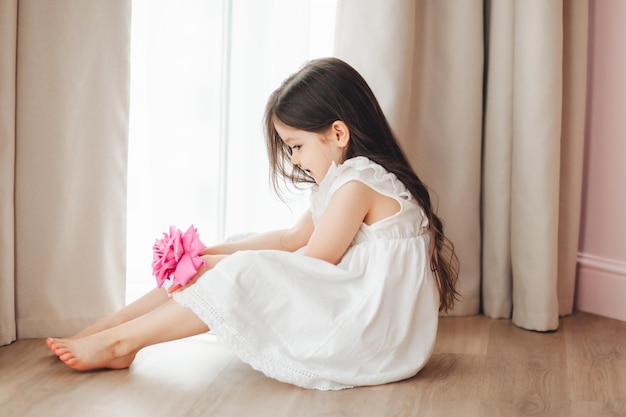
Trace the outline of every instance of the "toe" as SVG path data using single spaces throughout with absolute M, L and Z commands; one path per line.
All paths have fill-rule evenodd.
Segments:
M 56 348 L 55 346 L 54 352 L 56 355 L 60 357 L 65 354 L 71 351 L 66 347 L 64 346 L 57 346 Z
M 63 362 L 66 362 L 74 357 L 71 353 L 66 351 L 67 352 L 59 353 L 58 356 Z

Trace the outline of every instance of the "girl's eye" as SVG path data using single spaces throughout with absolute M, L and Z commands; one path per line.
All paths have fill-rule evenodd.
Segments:
M 293 154 L 293 151 L 301 148 L 301 145 L 296 145 L 292 146 L 287 146 L 287 151 L 290 156 Z

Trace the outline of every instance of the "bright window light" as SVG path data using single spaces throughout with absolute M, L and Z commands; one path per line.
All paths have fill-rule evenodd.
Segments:
M 171 224 L 183 229 L 194 223 L 206 244 L 212 244 L 232 235 L 288 227 L 299 218 L 308 205 L 308 197 L 304 192 L 283 203 L 275 196 L 269 182 L 268 169 L 262 126 L 262 117 L 266 99 L 285 77 L 294 72 L 309 59 L 332 55 L 335 20 L 335 0 L 133 0 L 131 35 L 131 96 L 128 175 L 127 300 L 131 301 L 155 284 L 151 274 L 152 244 Z

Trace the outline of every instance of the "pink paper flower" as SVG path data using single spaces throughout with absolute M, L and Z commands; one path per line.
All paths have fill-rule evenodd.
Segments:
M 192 226 L 184 233 L 174 226 L 170 226 L 169 233 L 164 233 L 162 239 L 157 239 L 153 247 L 153 258 L 152 267 L 159 289 L 163 285 L 165 281 L 171 278 L 173 288 L 181 287 L 187 284 L 196 274 L 198 270 L 205 262 L 200 256 L 200 252 L 207 247 L 200 241 L 196 228 Z

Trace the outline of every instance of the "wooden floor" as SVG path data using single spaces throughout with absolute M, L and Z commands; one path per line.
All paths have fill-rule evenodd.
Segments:
M 582 417 L 626 416 L 626 323 L 583 313 L 563 318 L 557 332 L 539 333 L 519 329 L 506 320 L 493 320 L 480 316 L 442 319 L 435 354 L 420 374 L 412 379 L 388 385 L 331 392 L 305 390 L 269 379 L 232 356 L 211 334 L 150 347 L 140 353 L 129 370 L 80 373 L 65 367 L 46 349 L 43 340 L 22 340 L 0 348 L 0 416 L 93 417 L 148 416 L 152 417 L 205 416 L 235 417 L 258 416 L 284 417 L 313 416 L 354 416 L 365 417 L 408 416 L 482 417 L 521 416 Z

